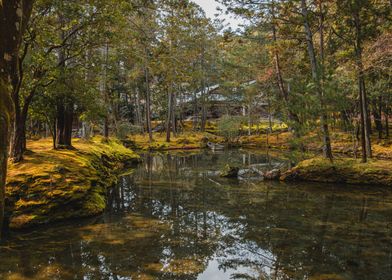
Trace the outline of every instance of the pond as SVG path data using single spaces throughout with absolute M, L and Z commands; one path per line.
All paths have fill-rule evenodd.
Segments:
M 384 188 L 329 185 L 306 183 L 287 184 L 263 181 L 256 176 L 243 179 L 230 179 L 220 178 L 217 172 L 227 163 L 245 168 L 254 167 L 263 170 L 290 164 L 292 160 L 285 155 L 277 154 L 268 155 L 257 151 L 230 150 L 217 152 L 207 151 L 162 154 L 156 153 L 144 155 L 144 161 L 134 172 L 120 178 L 118 186 L 110 190 L 107 212 L 101 217 L 87 220 L 75 221 L 22 233 L 14 233 L 0 244 L 0 279 L 114 279 L 196 279 L 200 280 L 251 279 L 392 279 L 392 192 Z

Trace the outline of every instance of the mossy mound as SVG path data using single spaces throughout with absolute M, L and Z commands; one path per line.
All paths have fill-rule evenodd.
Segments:
M 180 134 L 176 137 L 171 137 L 171 142 L 166 142 L 166 135 L 163 133 L 154 133 L 153 136 L 154 141 L 150 142 L 149 141 L 148 135 L 136 135 L 131 137 L 125 141 L 127 146 L 129 146 L 128 142 L 129 143 L 133 143 L 134 147 L 137 149 L 153 151 L 183 150 L 188 150 L 205 148 L 208 141 L 212 142 L 217 143 L 223 142 L 223 138 L 209 133 L 193 132 L 187 132 Z
M 119 142 L 115 140 L 110 140 L 106 142 L 101 138 L 96 138 L 90 141 L 75 139 L 73 150 L 52 150 L 50 139 L 28 142 L 28 148 L 32 151 L 25 156 L 23 163 L 11 164 L 8 173 L 6 210 L 9 221 L 9 228 L 14 229 L 19 229 L 66 219 L 92 216 L 102 213 L 106 206 L 106 188 L 114 184 L 120 171 L 126 166 L 132 165 L 139 161 L 139 156 L 132 151 L 126 148 Z
M 307 181 L 331 183 L 339 183 L 365 185 L 369 185 L 392 186 L 392 162 L 383 160 L 372 160 L 367 163 L 361 163 L 360 160 L 346 158 L 340 159 L 336 159 L 332 162 L 323 158 L 317 157 L 300 162 L 295 168 L 290 170 L 281 176 L 281 180 L 286 181 Z
M 236 178 L 238 177 L 239 169 L 240 171 L 239 167 L 233 166 L 228 165 L 230 164 L 226 164 L 220 172 L 220 177 L 227 178 Z
M 267 140 L 267 136 L 268 135 L 264 134 L 244 135 L 240 137 L 239 142 L 239 146 L 246 147 L 258 147 L 265 148 L 267 147 L 275 149 L 281 149 L 285 150 L 291 148 L 290 140 L 292 139 L 292 134 L 289 132 L 275 132 L 277 133 L 270 134 Z

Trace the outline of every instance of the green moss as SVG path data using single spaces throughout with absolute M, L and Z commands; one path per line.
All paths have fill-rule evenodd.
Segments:
M 237 178 L 239 169 L 239 167 L 231 166 L 228 164 L 226 164 L 222 169 L 220 172 L 220 176 L 222 177 L 229 178 Z
M 95 191 L 93 192 L 87 196 L 87 198 L 84 202 L 83 206 L 83 210 L 87 216 L 89 216 L 96 215 L 101 213 L 105 210 L 106 206 L 106 200 L 105 193 Z
M 295 180 L 335 183 L 358 184 L 392 186 L 392 162 L 383 160 L 371 160 L 367 163 L 363 163 L 356 159 L 344 158 L 336 159 L 332 162 L 323 158 L 317 157 L 300 162 L 295 168 L 294 168 L 283 175 L 281 179 L 286 181 Z
M 106 188 L 114 184 L 121 169 L 127 165 L 134 164 L 139 161 L 139 155 L 126 148 L 118 141 L 114 139 L 104 142 L 100 138 L 96 138 L 91 141 L 86 141 L 75 139 L 74 144 L 75 150 L 52 150 L 50 140 L 42 140 L 27 143 L 32 151 L 22 163 L 11 165 L 9 169 L 7 188 L 7 196 L 6 209 L 10 222 L 10 228 L 15 229 L 24 228 L 35 225 L 48 223 L 65 219 L 90 216 L 102 213 L 106 205 Z
M 124 142 L 128 143 L 132 142 L 132 145 L 138 149 L 149 151 L 181 150 L 188 150 L 204 148 L 205 146 L 206 140 L 212 142 L 219 143 L 223 141 L 222 137 L 221 137 L 208 133 L 185 132 L 185 133 L 180 134 L 176 137 L 171 137 L 171 142 L 166 142 L 166 136 L 163 134 L 155 133 L 153 136 L 154 141 L 150 142 L 147 135 L 138 135 L 132 136 L 132 139 L 128 139 Z

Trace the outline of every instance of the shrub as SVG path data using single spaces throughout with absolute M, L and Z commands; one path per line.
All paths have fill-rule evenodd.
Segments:
M 129 122 L 122 122 L 117 124 L 116 134 L 117 138 L 121 139 L 125 139 L 130 135 L 132 135 L 137 134 L 142 132 L 142 128 L 139 126 L 130 124 Z
M 217 127 L 218 135 L 224 137 L 225 141 L 228 143 L 234 143 L 238 142 L 241 133 L 241 129 L 244 118 L 239 116 L 232 116 L 226 115 L 219 119 L 217 123 Z

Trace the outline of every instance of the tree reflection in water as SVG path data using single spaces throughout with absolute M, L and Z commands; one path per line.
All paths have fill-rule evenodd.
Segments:
M 120 178 L 118 186 L 110 190 L 108 202 L 109 206 L 104 216 L 93 220 L 74 222 L 32 232 L 15 234 L 0 246 L 0 279 L 235 279 L 389 279 L 392 274 L 392 195 L 391 191 L 375 188 L 365 189 L 326 185 L 305 184 L 287 185 L 275 182 L 266 182 L 220 178 L 216 172 L 227 163 L 244 166 L 257 164 L 262 168 L 269 168 L 283 161 L 281 156 L 273 157 L 253 152 L 233 151 L 219 153 L 201 152 L 192 155 L 179 153 L 159 154 L 145 154 L 143 163 L 133 174 Z

